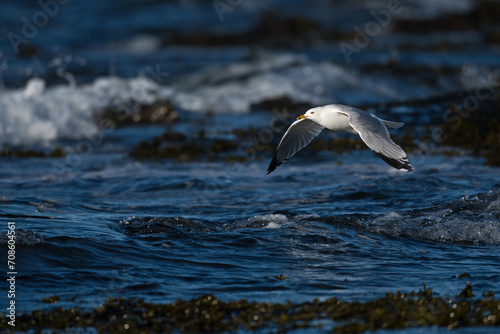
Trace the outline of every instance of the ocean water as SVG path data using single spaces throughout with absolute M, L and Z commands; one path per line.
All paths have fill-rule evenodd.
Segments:
M 272 12 L 291 17 L 305 17 L 320 23 L 324 29 L 337 29 L 348 33 L 372 19 L 370 10 L 383 10 L 386 2 L 347 4 L 325 1 L 243 1 L 221 17 L 210 1 L 124 1 L 118 8 L 113 2 L 68 2 L 29 40 L 37 49 L 35 57 L 17 57 L 8 38 L 9 31 L 22 35 L 23 17 L 31 18 L 42 8 L 30 1 L 2 2 L 0 20 L 5 23 L 0 40 L 0 143 L 3 149 L 34 149 L 48 152 L 58 146 L 67 152 L 64 158 L 0 157 L 0 245 L 7 260 L 7 222 L 16 222 L 16 307 L 22 312 L 55 307 L 42 299 L 57 294 L 61 299 L 56 306 L 94 308 L 111 296 L 138 297 L 161 304 L 211 293 L 223 300 L 245 299 L 271 302 L 306 301 L 336 297 L 346 300 L 368 300 L 388 292 L 418 290 L 423 282 L 439 295 L 455 297 L 469 280 L 477 296 L 488 290 L 500 295 L 500 170 L 463 151 L 450 157 L 437 141 L 426 151 L 423 146 L 408 153 L 415 172 L 403 173 L 391 168 L 367 149 L 343 153 L 306 149 L 270 175 L 265 175 L 272 153 L 259 144 L 275 145 L 291 121 L 305 110 L 287 110 L 286 118 L 264 106 L 263 102 L 286 96 L 303 105 L 342 103 L 363 106 L 389 120 L 407 122 L 393 134 L 401 140 L 407 129 L 423 136 L 436 121 L 445 119 L 447 109 L 439 103 L 423 106 L 412 102 L 478 89 L 497 89 L 500 46 L 486 42 L 481 31 L 442 31 L 418 34 L 386 28 L 348 62 L 337 41 L 327 40 L 285 48 L 270 36 L 275 46 L 248 45 L 244 42 L 204 47 L 188 39 L 201 30 L 210 35 L 249 32 L 264 12 Z M 182 133 L 190 139 L 202 131 L 209 138 L 236 140 L 244 161 L 228 159 L 223 155 L 186 162 L 178 159 L 136 160 L 129 154 L 137 144 L 165 133 Z M 114 127 L 99 122 L 108 108 L 121 106 L 129 117 L 145 106 L 170 100 L 179 118 L 176 123 Z M 405 1 L 399 19 L 431 20 L 444 15 L 467 13 L 475 6 L 473 1 Z M 235 130 L 262 129 L 241 140 L 235 137 Z M 179 31 L 187 37 L 184 43 L 168 44 Z M 9 302 L 2 291 L 0 301 L 5 306 Z M 494 333 L 495 329 L 482 329 L 481 333 Z M 467 272 L 470 278 L 456 278 Z M 325 132 L 320 138 L 333 138 Z

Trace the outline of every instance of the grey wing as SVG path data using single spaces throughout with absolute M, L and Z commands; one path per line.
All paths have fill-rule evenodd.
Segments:
M 382 159 L 391 166 L 397 169 L 409 172 L 413 170 L 413 169 L 407 158 L 407 155 L 402 148 L 393 142 L 387 129 L 382 120 L 371 114 L 362 110 L 352 107 L 348 107 L 341 111 L 349 116 L 351 125 L 359 134 L 361 138 L 367 145 L 371 149 Z
M 267 173 L 268 174 L 275 170 L 280 165 L 292 157 L 300 150 L 311 142 L 324 128 L 324 127 L 308 119 L 299 119 L 292 124 L 288 129 L 281 140 L 277 148 L 273 158 L 268 168 Z

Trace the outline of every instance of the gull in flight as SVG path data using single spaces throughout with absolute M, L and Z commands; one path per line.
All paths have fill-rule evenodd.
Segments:
M 334 104 L 310 109 L 303 115 L 299 116 L 295 122 L 290 126 L 279 143 L 273 158 L 267 170 L 267 175 L 273 171 L 284 162 L 291 158 L 300 150 L 307 145 L 325 128 L 334 131 L 345 131 L 359 135 L 366 145 L 388 164 L 397 169 L 408 172 L 413 170 L 403 149 L 392 141 L 387 128 L 397 129 L 404 125 L 404 123 L 383 120 L 366 111 L 354 107 L 337 104 Z

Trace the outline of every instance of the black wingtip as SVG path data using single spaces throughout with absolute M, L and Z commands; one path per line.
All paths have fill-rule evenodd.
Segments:
M 393 159 L 383 155 L 378 152 L 375 152 L 378 156 L 388 164 L 393 167 L 399 170 L 403 170 L 404 171 L 409 172 L 413 171 L 413 168 L 410 163 L 406 160 L 408 158 L 404 157 L 403 160 L 399 160 Z
M 274 171 L 279 165 L 278 160 L 277 162 L 276 154 L 275 154 L 272 159 L 267 170 L 266 175 L 267 175 Z

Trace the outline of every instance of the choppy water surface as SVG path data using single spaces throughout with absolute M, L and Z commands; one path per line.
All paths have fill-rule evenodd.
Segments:
M 465 285 L 465 279 L 451 278 L 467 272 L 476 289 L 500 292 L 498 283 L 500 194 L 493 183 L 498 173 L 494 168 L 482 167 L 475 159 L 430 157 L 415 165 L 416 173 L 401 173 L 386 166 L 370 152 L 364 151 L 329 159 L 333 161 L 311 163 L 306 159 L 299 159 L 281 167 L 277 172 L 266 176 L 267 161 L 258 160 L 230 165 L 221 162 L 180 164 L 167 161 L 135 162 L 122 153 L 103 150 L 88 156 L 71 173 L 56 177 L 50 159 L 4 159 L 2 171 L 2 221 L 15 221 L 21 235 L 18 241 L 19 303 L 26 310 L 43 307 L 41 299 L 55 293 L 61 296 L 61 305 L 76 294 L 88 306 L 103 301 L 109 295 L 139 296 L 156 301 L 165 301 L 211 293 L 225 299 L 245 298 L 271 301 L 308 300 L 314 297 L 341 296 L 346 299 L 365 298 L 387 291 L 416 289 L 424 282 L 442 294 L 454 294 Z M 274 279 L 282 274 L 286 280 Z
M 158 31 L 181 31 L 186 34 L 216 22 L 211 31 L 247 32 L 262 9 L 275 10 L 283 4 L 278 1 L 253 6 L 246 2 L 222 23 L 212 8 L 187 1 L 143 6 L 130 2 L 126 8 L 146 11 L 127 25 L 128 36 L 117 32 L 124 22 L 108 12 L 105 4 L 94 4 L 87 9 L 118 20 L 106 33 L 107 49 L 99 49 L 104 42 L 91 38 L 90 21 L 77 21 L 86 44 L 71 45 L 71 35 L 60 36 L 70 58 L 58 57 L 47 50 L 53 36 L 44 32 L 34 41 L 42 51 L 38 60 L 17 59 L 7 48 L 0 54 L 8 65 L 3 72 L 4 89 L 0 93 L 1 144 L 4 148 L 66 149 L 64 158 L 0 158 L 0 224 L 17 223 L 17 309 L 24 311 L 54 307 L 43 303 L 45 296 L 60 295 L 59 306 L 95 307 L 110 296 L 141 297 L 149 301 L 166 302 L 212 294 L 223 300 L 245 299 L 276 302 L 303 301 L 336 296 L 346 300 L 364 300 L 392 291 L 415 291 L 424 283 L 442 296 L 456 296 L 469 280 L 476 294 L 489 290 L 500 295 L 500 171 L 462 150 L 458 156 L 445 155 L 437 142 L 429 150 L 415 149 L 408 155 L 416 171 L 406 174 L 393 169 L 366 149 L 342 153 L 305 150 L 271 174 L 264 175 L 273 153 L 258 146 L 251 152 L 242 149 L 262 142 L 275 144 L 298 110 L 292 110 L 284 119 L 259 103 L 287 96 L 304 105 L 338 102 L 367 106 L 387 119 L 406 122 L 405 128 L 394 132 L 400 142 L 406 130 L 430 144 L 426 131 L 444 116 L 447 101 L 432 97 L 485 88 L 483 78 L 498 79 L 499 47 L 484 41 L 479 32 L 437 32 L 423 36 L 415 33 L 410 44 L 407 31 L 383 34 L 348 64 L 335 41 L 295 46 L 294 52 L 272 47 L 264 51 L 231 44 L 204 49 L 198 45 L 163 46 Z M 170 133 L 228 139 L 238 141 L 233 131 L 252 129 L 266 129 L 251 135 L 232 152 L 246 157 L 243 161 L 217 156 L 187 162 L 177 159 L 134 160 L 129 154 L 140 141 Z M 102 129 L 96 120 L 111 106 L 122 105 L 131 99 L 143 106 L 168 100 L 174 105 L 179 121 L 165 125 L 144 125 Z M 291 6 L 286 15 L 300 15 L 301 9 L 326 29 L 336 25 L 345 31 L 366 21 L 368 10 L 340 5 L 331 9 L 355 11 L 354 22 L 336 15 L 334 24 L 318 12 L 324 3 Z M 53 22 L 55 26 L 78 15 L 78 5 L 68 4 L 65 12 Z M 460 9 L 436 6 L 426 17 L 470 10 L 463 1 Z M 173 22 L 151 26 L 158 14 L 155 8 L 169 9 Z M 143 74 L 159 65 L 168 75 L 162 81 Z M 6 7 L 21 13 L 31 7 L 21 2 Z M 73 75 L 77 81 L 68 83 L 54 72 Z M 417 4 L 404 18 L 423 15 Z M 66 59 L 67 67 L 57 72 L 57 65 Z M 108 73 L 110 61 L 117 73 Z M 19 69 L 28 66 L 30 75 Z M 467 272 L 470 278 L 456 278 Z M 5 233 L 0 243 L 6 245 Z

